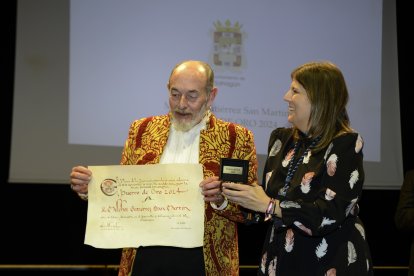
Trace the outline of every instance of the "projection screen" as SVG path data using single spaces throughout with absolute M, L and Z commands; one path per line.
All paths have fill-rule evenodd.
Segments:
M 254 132 L 259 162 L 259 176 L 264 164 L 269 134 L 276 127 L 287 125 L 287 105 L 282 98 L 290 84 L 290 71 L 301 63 L 316 60 L 330 60 L 341 68 L 347 81 L 350 97 L 348 108 L 353 128 L 360 132 L 365 141 L 364 152 L 366 175 L 365 188 L 399 188 L 402 182 L 402 160 L 400 138 L 398 74 L 395 5 L 392 1 L 327 1 L 323 0 L 305 1 L 191 1 L 187 0 L 167 1 L 114 1 L 104 0 L 40 1 L 20 0 L 18 4 L 15 83 L 12 140 L 9 181 L 13 183 L 67 183 L 71 168 L 76 165 L 101 165 L 118 164 L 129 125 L 135 118 L 168 113 L 167 81 L 172 67 L 181 60 L 190 59 L 204 60 L 211 64 L 216 74 L 216 85 L 219 91 L 212 110 L 218 117 L 247 126 Z

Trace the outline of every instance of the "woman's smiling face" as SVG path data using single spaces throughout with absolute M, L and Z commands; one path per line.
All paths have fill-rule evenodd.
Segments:
M 288 104 L 288 121 L 302 132 L 306 134 L 309 129 L 309 122 L 311 111 L 311 103 L 309 99 L 306 91 L 304 87 L 300 83 L 293 79 L 290 86 L 289 90 L 284 94 L 284 99 Z

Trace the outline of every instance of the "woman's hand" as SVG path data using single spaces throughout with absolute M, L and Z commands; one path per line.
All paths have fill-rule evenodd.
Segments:
M 222 194 L 230 201 L 238 204 L 246 208 L 254 211 L 265 212 L 270 200 L 270 198 L 265 192 L 262 187 L 256 184 L 251 185 L 234 183 L 230 182 L 222 182 Z

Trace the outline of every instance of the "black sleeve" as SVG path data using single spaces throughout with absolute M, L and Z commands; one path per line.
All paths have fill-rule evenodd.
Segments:
M 396 227 L 400 230 L 409 232 L 414 231 L 414 169 L 406 173 L 401 189 L 398 203 L 395 215 L 395 221 Z

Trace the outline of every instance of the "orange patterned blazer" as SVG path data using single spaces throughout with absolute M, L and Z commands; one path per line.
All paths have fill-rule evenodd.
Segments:
M 205 203 L 205 226 L 203 250 L 206 275 L 239 275 L 239 266 L 237 222 L 244 222 L 251 214 L 242 210 L 239 206 L 229 203 L 225 209 L 220 211 L 212 208 L 209 204 Z M 201 131 L 200 140 L 199 162 L 203 167 L 204 177 L 213 176 L 218 176 L 220 172 L 220 158 L 225 157 L 249 160 L 249 168 L 248 179 L 249 183 L 257 182 L 257 158 L 253 135 L 251 131 L 237 124 L 226 122 L 217 118 L 212 113 L 206 129 Z M 128 137 L 125 143 L 121 161 L 121 165 L 130 165 L 155 164 L 159 162 L 168 138 L 170 125 L 170 115 L 162 115 L 136 120 L 131 124 Z M 125 276 L 130 275 L 137 250 L 136 248 L 123 248 L 121 260 L 118 276 Z

